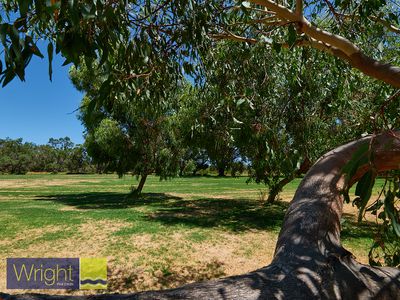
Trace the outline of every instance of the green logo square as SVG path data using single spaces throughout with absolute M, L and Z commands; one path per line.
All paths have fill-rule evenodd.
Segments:
M 107 289 L 107 258 L 80 258 L 80 289 Z

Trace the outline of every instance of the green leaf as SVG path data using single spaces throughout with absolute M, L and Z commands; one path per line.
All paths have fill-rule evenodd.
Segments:
M 103 82 L 99 90 L 99 96 L 103 99 L 104 99 L 108 98 L 110 90 L 110 80 L 105 80 L 107 81 Z
M 27 16 L 26 15 L 29 9 L 30 3 L 31 5 L 31 0 L 18 0 L 18 4 L 21 17 Z
M 40 51 L 38 47 L 34 44 L 32 45 L 31 45 L 30 49 L 33 54 L 41 58 L 44 58 L 43 54 Z
M 0 40 L 4 46 L 6 45 L 7 29 L 9 25 L 10 24 L 0 24 Z
M 243 1 L 241 4 L 242 6 L 248 9 L 252 7 L 251 6 L 250 2 L 246 1 Z
M 239 106 L 245 102 L 246 102 L 246 99 L 240 98 L 242 99 L 239 99 L 236 103 L 237 106 Z
M 346 164 L 342 169 L 342 173 L 346 175 L 346 180 L 349 181 L 355 174 L 360 166 L 367 163 L 369 158 L 368 159 L 369 143 L 367 142 L 362 143 L 359 147 L 354 153 L 352 157 Z
M 297 34 L 295 29 L 293 25 L 291 24 L 288 28 L 288 34 L 287 41 L 289 45 L 289 48 L 292 49 L 296 42 L 297 38 Z
M 400 237 L 400 224 L 398 223 L 399 215 L 398 217 L 398 212 L 394 205 L 394 202 L 395 196 L 393 192 L 389 190 L 387 193 L 384 201 L 385 205 L 385 213 L 386 215 L 391 221 L 392 226 L 397 236 Z
M 385 48 L 384 44 L 382 42 L 378 44 L 378 47 L 377 47 L 380 52 L 383 52 Z
M 15 78 L 16 74 L 15 72 L 9 71 L 8 71 L 3 78 L 4 78 L 3 82 L 2 87 L 4 87 L 11 81 Z
M 234 117 L 233 116 L 233 121 L 238 124 L 243 124 L 243 122 L 239 120 Z
M 91 115 L 94 111 L 97 105 L 96 101 L 95 100 L 91 100 L 88 105 L 87 110 L 88 114 Z
M 355 195 L 360 197 L 359 210 L 358 218 L 358 222 L 360 222 L 364 213 L 365 208 L 371 196 L 373 187 L 375 183 L 375 173 L 371 170 L 369 170 L 369 171 L 365 173 L 358 183 L 356 187 Z
M 73 63 L 71 62 L 73 61 L 68 58 L 66 58 L 62 65 L 62 66 L 66 66 L 71 63 Z
M 389 12 L 388 15 L 388 17 L 390 20 L 397 21 L 397 17 L 393 12 Z
M 50 80 L 51 82 L 52 80 L 52 71 L 53 73 L 52 67 L 53 53 L 53 49 L 54 47 L 51 41 L 48 45 L 47 50 L 49 63 L 48 72 Z
M 280 53 L 282 48 L 282 45 L 281 44 L 274 41 L 272 43 L 272 49 L 276 51 L 278 53 Z

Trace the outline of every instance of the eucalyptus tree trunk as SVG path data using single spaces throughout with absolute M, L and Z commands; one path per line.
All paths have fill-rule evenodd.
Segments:
M 139 195 L 142 191 L 147 178 L 148 174 L 142 174 L 137 188 L 135 189 L 135 193 Z
M 297 170 L 290 176 L 283 178 L 270 189 L 269 194 L 267 199 L 267 203 L 273 203 L 277 198 L 279 194 L 285 186 L 295 179 L 296 177 L 301 175 L 307 172 L 311 166 L 311 162 L 308 157 L 306 157 L 301 164 L 298 170 Z
M 218 176 L 219 177 L 223 177 L 225 176 L 226 164 L 223 162 L 221 162 L 217 164 Z
M 283 187 L 287 185 L 289 183 L 296 177 L 294 176 L 290 176 L 292 177 L 287 177 L 282 179 L 272 187 L 270 188 L 267 200 L 267 203 L 272 203 L 278 200 L 278 196 L 281 191 L 282 191 Z
M 400 168 L 400 132 L 394 133 L 385 133 L 374 137 L 370 136 L 337 148 L 320 158 L 303 179 L 287 211 L 277 243 L 273 260 L 270 265 L 249 273 L 217 280 L 191 284 L 175 289 L 160 291 L 151 291 L 128 295 L 106 295 L 73 297 L 69 299 L 214 299 L 375 299 L 400 299 L 400 270 L 395 268 L 373 267 L 358 263 L 349 251 L 342 247 L 340 239 L 340 221 L 342 214 L 343 198 L 341 193 L 345 184 L 342 168 L 352 157 L 354 153 L 363 143 L 370 142 L 374 153 L 374 166 L 378 172 Z M 3 299 L 63 299 L 68 297 L 36 295 L 26 295 L 12 296 L 0 294 Z M 350 182 L 355 184 L 369 168 L 365 165 L 360 167 Z
M 220 177 L 224 177 L 225 175 L 225 168 L 224 167 L 220 167 L 219 169 L 218 167 L 218 176 Z

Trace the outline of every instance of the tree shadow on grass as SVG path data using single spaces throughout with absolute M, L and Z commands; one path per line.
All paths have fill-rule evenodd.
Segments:
M 41 195 L 36 197 L 36 200 L 41 201 L 53 201 L 67 206 L 71 206 L 77 209 L 120 209 L 140 206 L 143 205 L 156 205 L 162 203 L 167 203 L 170 201 L 176 201 L 182 198 L 162 193 L 147 193 L 139 197 L 135 197 L 129 194 L 123 193 L 99 192 L 93 192 L 91 193 L 63 194 L 47 195 Z
M 371 238 L 373 237 L 375 232 L 376 232 L 376 225 L 374 222 L 368 221 L 363 220 L 361 223 L 357 222 L 356 218 L 357 217 L 352 214 L 347 213 L 343 213 L 343 216 L 345 220 L 343 224 L 342 223 L 342 228 L 341 235 L 342 239 L 351 238 Z
M 214 227 L 220 227 L 234 231 L 243 231 L 255 229 L 260 229 L 279 230 L 282 224 L 283 218 L 288 205 L 286 202 L 277 202 L 273 204 L 264 205 L 255 200 L 249 199 L 202 198 L 194 200 L 178 200 L 173 202 L 167 203 L 149 215 L 148 218 L 169 225 L 173 225 L 182 224 L 186 226 L 207 228 Z
M 96 192 L 90 193 L 40 195 L 36 199 L 40 201 L 51 201 L 83 210 L 97 209 L 121 209 L 145 206 L 150 208 L 149 212 L 144 212 L 144 219 L 147 221 L 160 223 L 164 225 L 182 225 L 195 228 L 206 228 L 219 227 L 233 231 L 260 230 L 266 229 L 278 231 L 281 227 L 284 215 L 289 203 L 278 201 L 272 204 L 265 205 L 253 199 L 210 198 L 186 199 L 164 193 L 145 193 L 135 199 L 131 195 L 124 193 Z M 376 224 L 369 222 L 356 223 L 354 215 L 344 213 L 343 215 L 346 220 L 342 226 L 342 238 L 371 238 Z
M 151 209 L 147 212 L 143 212 L 145 221 L 160 223 L 164 225 L 183 225 L 187 227 L 200 228 L 206 228 L 219 227 L 233 231 L 260 230 L 266 229 L 273 230 L 279 230 L 286 210 L 289 203 L 276 201 L 274 204 L 265 205 L 253 199 L 208 198 L 194 199 L 185 199 L 167 194 L 161 193 L 143 193 L 140 198 L 133 199 L 126 194 L 120 193 L 94 192 L 92 193 L 66 194 L 40 196 L 36 197 L 38 201 L 53 201 L 67 206 L 71 206 L 77 209 L 120 209 L 144 206 Z

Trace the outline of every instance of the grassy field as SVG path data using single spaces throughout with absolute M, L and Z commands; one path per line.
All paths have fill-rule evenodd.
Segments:
M 0 291 L 7 291 L 5 283 L 5 257 L 107 257 L 109 262 L 109 292 L 123 292 L 173 287 L 189 282 L 242 273 L 267 265 L 271 259 L 284 214 L 298 184 L 299 179 L 288 185 L 281 195 L 283 200 L 268 206 L 261 200 L 260 193 L 262 186 L 255 184 L 246 184 L 246 178 L 218 178 L 212 177 L 184 178 L 162 181 L 152 176 L 147 181 L 142 199 L 133 199 L 128 196 L 131 185 L 137 183 L 134 177 L 128 176 L 120 179 L 113 175 L 36 175 L 14 176 L 1 175 L 0 180 L 0 259 Z M 346 204 L 342 235 L 344 244 L 361 262 L 368 262 L 367 255 L 372 241 L 373 227 L 372 223 L 355 224 L 355 209 Z M 85 293 L 80 291 L 68 293 Z

